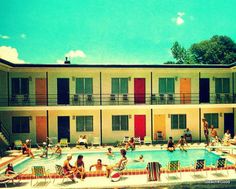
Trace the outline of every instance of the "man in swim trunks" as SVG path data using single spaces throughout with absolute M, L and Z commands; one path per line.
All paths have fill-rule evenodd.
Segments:
M 206 146 L 209 146 L 209 137 L 208 124 L 207 120 L 204 118 L 202 120 L 203 124 L 204 134 L 206 141 Z
M 105 168 L 107 165 L 102 164 L 102 160 L 100 159 L 98 159 L 97 162 L 97 164 L 95 164 L 91 165 L 89 170 L 91 171 L 91 170 L 94 166 L 96 169 L 96 171 L 102 171 L 102 167 L 104 166 Z

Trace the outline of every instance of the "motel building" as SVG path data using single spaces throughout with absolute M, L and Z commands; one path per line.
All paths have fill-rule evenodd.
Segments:
M 16 64 L 0 59 L 0 112 L 1 130 L 0 135 L 1 143 L 10 144 L 19 139 L 23 140 L 31 139 L 33 145 L 37 143 L 40 144 L 45 141 L 47 136 L 58 141 L 62 138 L 67 138 L 71 144 L 75 144 L 80 135 L 86 135 L 90 144 L 94 137 L 99 137 L 101 145 L 116 143 L 123 140 L 124 136 L 144 138 L 149 135 L 155 144 L 160 140 L 167 140 L 171 135 L 176 142 L 187 127 L 191 130 L 194 141 L 205 141 L 201 118 L 206 118 L 209 124 L 215 127 L 219 136 L 222 137 L 225 131 L 229 129 L 232 137 L 236 132 L 235 124 L 236 120 L 236 95 L 236 64 L 226 65 L 144 65 L 82 64 L 72 64 L 68 61 L 63 64 Z

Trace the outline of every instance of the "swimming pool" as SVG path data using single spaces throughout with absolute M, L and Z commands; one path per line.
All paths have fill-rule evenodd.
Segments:
M 175 160 L 179 160 L 181 167 L 187 167 L 193 165 L 194 161 L 198 159 L 206 159 L 206 165 L 214 165 L 217 160 L 220 156 L 208 151 L 204 149 L 189 149 L 187 152 L 178 150 L 171 152 L 164 150 L 150 150 L 146 151 L 142 150 L 130 151 L 127 152 L 127 156 L 128 160 L 127 169 L 145 169 L 147 162 L 153 161 L 157 161 L 161 163 L 162 167 L 166 167 L 169 161 Z M 31 172 L 31 167 L 37 165 L 41 165 L 46 167 L 51 172 L 55 172 L 55 164 L 63 165 L 63 163 L 66 158 L 66 154 L 62 154 L 61 157 L 53 156 L 49 155 L 49 158 L 41 158 L 37 157 L 33 159 L 29 158 L 14 166 L 15 171 L 19 171 L 23 169 L 28 168 L 28 172 Z M 108 165 L 113 164 L 119 161 L 120 157 L 120 153 L 114 151 L 115 157 L 111 159 L 106 156 L 105 152 L 84 152 L 82 153 L 72 153 L 73 157 L 71 161 L 72 166 L 76 160 L 78 155 L 81 154 L 84 156 L 85 170 L 89 170 L 90 165 L 95 164 L 97 159 L 101 159 L 103 164 L 107 164 Z M 138 158 L 141 154 L 144 156 L 144 162 L 134 162 L 133 160 Z M 233 163 L 227 162 L 229 165 Z

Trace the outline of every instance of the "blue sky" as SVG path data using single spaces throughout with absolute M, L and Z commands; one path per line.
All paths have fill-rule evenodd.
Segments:
M 183 46 L 187 48 L 193 43 L 208 39 L 214 35 L 226 35 L 236 41 L 236 13 L 235 9 L 236 5 L 236 0 L 42 0 L 38 1 L 26 0 L 0 0 L 0 57 L 18 63 L 61 63 L 65 56 L 69 56 L 73 63 L 136 63 L 159 64 L 171 60 L 173 60 L 170 49 L 175 41 L 180 42 Z

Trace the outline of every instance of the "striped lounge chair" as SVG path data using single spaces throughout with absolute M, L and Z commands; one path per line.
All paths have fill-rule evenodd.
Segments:
M 147 167 L 147 180 L 150 181 L 160 181 L 160 177 L 161 171 L 160 173 L 161 164 L 158 162 L 148 162 Z

